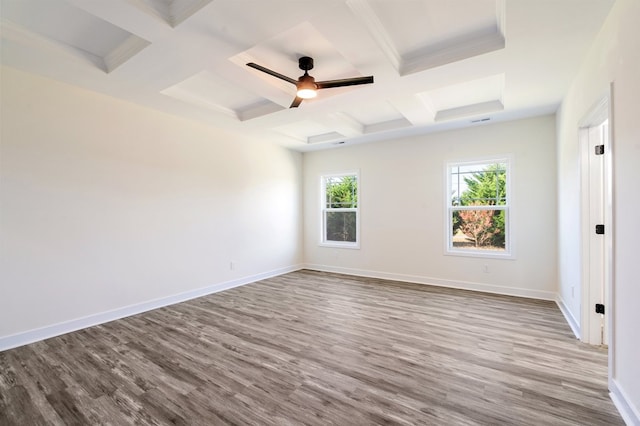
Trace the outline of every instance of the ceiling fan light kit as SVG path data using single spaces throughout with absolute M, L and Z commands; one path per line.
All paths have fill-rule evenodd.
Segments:
M 308 73 L 314 66 L 313 58 L 305 56 L 298 59 L 300 69 L 305 73 L 296 80 L 259 65 L 252 62 L 245 64 L 248 66 L 295 85 L 297 90 L 296 97 L 289 108 L 297 108 L 303 100 L 313 98 L 317 96 L 317 90 L 322 89 L 366 84 L 370 84 L 374 82 L 373 76 L 351 78 L 336 80 L 331 80 L 316 82 L 314 77 L 310 76 Z
M 299 88 L 297 92 L 297 96 L 303 99 L 310 99 L 316 97 L 317 95 L 316 89 L 312 88 Z
M 316 97 L 318 88 L 313 77 L 308 75 L 308 74 L 305 70 L 305 74 L 299 78 L 296 85 L 297 89 L 297 96 L 303 99 L 308 99 Z

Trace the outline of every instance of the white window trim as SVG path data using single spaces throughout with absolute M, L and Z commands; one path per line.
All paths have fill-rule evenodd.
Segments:
M 457 161 L 447 161 L 444 167 L 446 187 L 444 193 L 445 223 L 444 254 L 454 256 L 473 257 L 499 259 L 516 259 L 515 252 L 514 236 L 512 232 L 513 226 L 513 206 L 512 202 L 513 196 L 513 179 L 512 172 L 514 163 L 514 159 L 512 154 L 498 156 L 482 157 Z M 468 166 L 480 164 L 495 163 L 505 162 L 507 171 L 506 186 L 506 206 L 479 206 L 457 207 L 456 210 L 505 210 L 505 252 L 497 252 L 489 250 L 473 250 L 457 249 L 453 247 L 452 235 L 450 231 L 452 228 L 452 213 L 453 207 L 451 204 L 451 169 L 455 166 Z
M 360 209 L 361 203 L 360 192 L 361 186 L 359 170 L 352 170 L 350 171 L 331 173 L 324 173 L 320 175 L 320 231 L 319 246 L 326 247 L 341 248 L 356 249 L 360 249 Z M 333 177 L 346 176 L 349 175 L 354 175 L 358 181 L 357 190 L 358 208 L 352 208 L 326 209 L 326 194 L 325 179 Z M 328 211 L 356 211 L 356 242 L 349 242 L 331 241 L 325 240 L 325 213 Z

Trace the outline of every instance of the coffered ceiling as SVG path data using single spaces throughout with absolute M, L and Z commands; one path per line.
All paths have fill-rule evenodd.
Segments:
M 250 138 L 273 142 L 302 151 L 333 147 L 343 143 L 352 144 L 554 112 L 615 0 L 130 0 L 0 0 L 3 64 L 214 126 Z M 375 84 L 320 90 L 316 98 L 304 101 L 299 108 L 290 109 L 296 86 L 246 66 L 251 61 L 295 79 L 303 73 L 297 66 L 300 56 L 313 56 L 316 66 L 310 72 L 318 81 L 373 75 Z

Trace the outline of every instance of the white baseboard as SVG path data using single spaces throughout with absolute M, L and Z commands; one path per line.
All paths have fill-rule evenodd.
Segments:
M 564 316 L 568 324 L 572 330 L 574 334 L 577 339 L 581 339 L 581 331 L 580 326 L 571 312 L 567 306 L 564 302 L 560 295 L 558 295 L 555 300 L 561 312 Z
M 609 384 L 610 396 L 624 421 L 629 426 L 640 426 L 640 407 L 635 407 L 630 399 L 619 385 L 615 379 L 610 379 Z
M 446 280 L 428 277 L 373 271 L 314 264 L 305 264 L 303 269 L 307 269 L 326 272 L 331 272 L 357 276 L 391 280 L 445 287 L 491 293 L 505 295 L 522 297 L 554 301 L 557 295 L 553 292 L 518 288 L 499 286 L 489 284 L 461 281 Z
M 0 351 L 6 350 L 32 343 L 75 331 L 148 311 L 226 290 L 302 269 L 302 264 L 286 267 L 209 286 L 145 302 L 91 315 L 83 318 L 79 318 L 8 336 L 0 337 Z

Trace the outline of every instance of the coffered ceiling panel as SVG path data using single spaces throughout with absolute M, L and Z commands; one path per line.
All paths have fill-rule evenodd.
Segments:
M 350 109 L 346 114 L 362 125 L 362 130 L 365 134 L 404 128 L 412 125 L 393 105 L 385 101 L 362 105 L 357 108 Z
M 339 143 L 360 143 L 555 112 L 579 66 L 615 0 L 397 0 L 73 0 L 0 0 L 1 64 L 203 123 L 225 132 L 302 151 L 330 148 Z M 300 56 L 311 56 L 316 64 L 309 73 L 319 81 L 373 75 L 373 84 L 319 90 L 317 97 L 303 102 L 298 108 L 289 108 L 296 91 L 295 85 L 246 66 L 251 61 L 296 80 L 304 72 L 297 67 Z
M 348 113 L 354 119 L 366 126 L 378 123 L 400 119 L 404 118 L 392 105 L 384 101 L 382 102 L 368 103 L 349 110 Z
M 132 4 L 149 14 L 158 17 L 172 27 L 176 26 L 185 20 L 212 1 L 213 0 L 127 0 Z
M 244 120 L 283 109 L 275 104 L 235 85 L 228 83 L 211 72 L 203 71 L 162 91 L 166 95 L 182 101 L 214 110 L 240 120 Z M 263 114 L 258 114 L 259 110 Z
M 484 34 L 496 31 L 498 26 L 496 20 L 496 0 L 443 1 L 439 2 L 419 1 L 407 1 L 400 5 L 396 2 L 391 2 L 384 0 L 375 0 L 368 2 L 389 34 L 399 54 L 403 57 L 418 51 L 439 46 L 445 46 L 453 41 L 466 38 L 470 35 Z M 415 36 L 420 33 L 420 37 Z
M 504 48 L 505 44 L 504 29 L 504 0 L 465 0 L 436 2 L 427 0 L 413 0 L 400 3 L 381 0 L 347 0 L 350 6 L 368 28 L 390 61 L 402 76 Z
M 447 119 L 455 118 L 497 111 L 503 109 L 503 103 L 504 75 L 500 74 L 480 79 L 473 80 L 439 88 L 431 91 L 421 93 L 418 95 L 431 111 L 435 111 L 435 121 L 441 121 Z
M 87 59 L 106 72 L 110 72 L 147 46 L 148 42 L 121 28 L 99 18 L 63 0 L 23 0 L 2 3 L 2 14 L 8 18 L 8 26 L 13 25 L 15 35 L 22 31 L 22 37 L 39 36 L 43 47 L 57 46 L 68 53 L 72 53 L 81 58 Z
M 275 130 L 283 134 L 301 141 L 308 144 L 314 138 L 317 140 L 322 138 L 327 135 L 335 136 L 335 135 L 331 128 L 314 121 L 308 120 L 301 120 L 301 121 L 278 127 Z M 341 138 L 341 135 L 337 136 Z

